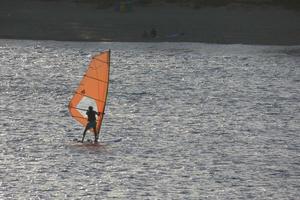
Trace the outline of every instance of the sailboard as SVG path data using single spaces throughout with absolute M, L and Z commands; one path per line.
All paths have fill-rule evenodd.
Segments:
M 107 100 L 108 92 L 109 81 L 110 63 L 110 50 L 106 50 L 92 57 L 89 65 L 79 84 L 79 85 L 75 91 L 73 96 L 70 101 L 68 107 L 70 113 L 72 117 L 84 127 L 86 127 L 88 120 L 86 113 L 89 106 L 92 106 L 96 112 L 100 112 L 100 116 L 97 116 L 96 123 L 96 131 L 98 135 L 99 135 L 104 115 L 105 108 Z

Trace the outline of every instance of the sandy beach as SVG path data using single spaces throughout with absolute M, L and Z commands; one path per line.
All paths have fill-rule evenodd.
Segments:
M 72 1 L 45 1 L 31 0 L 27 1 L 21 0 L 13 0 L 0 3 L 0 38 L 5 39 L 61 40 L 82 41 L 108 41 L 131 42 L 196 42 L 213 43 L 246 44 L 281 45 L 300 45 L 300 12 L 296 10 L 289 10 L 281 7 L 269 6 L 250 6 L 232 5 L 224 7 L 206 7 L 199 9 L 195 9 L 187 7 L 180 7 L 173 4 L 145 6 L 133 6 L 131 10 L 127 12 L 119 12 L 114 8 L 98 9 L 92 4 L 77 3 Z M 154 27 L 157 32 L 157 37 L 143 37 L 144 32 L 149 32 Z

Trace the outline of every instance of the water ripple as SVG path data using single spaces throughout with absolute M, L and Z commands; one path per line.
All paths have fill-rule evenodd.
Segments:
M 299 47 L 284 47 L 229 45 L 215 45 L 191 43 L 99 43 L 0 40 L 0 102 L 0 139 L 0 198 L 7 199 L 282 199 L 297 199 L 299 195 L 300 111 L 300 72 Z M 82 146 L 71 141 L 81 136 L 83 129 L 68 114 L 67 105 L 84 72 L 92 54 L 106 48 L 112 49 L 111 78 L 107 109 L 102 131 L 102 140 L 107 141 L 121 137 L 122 142 L 99 146 Z

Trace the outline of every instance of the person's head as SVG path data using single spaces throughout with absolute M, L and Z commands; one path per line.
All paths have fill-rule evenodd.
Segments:
M 89 110 L 93 110 L 93 107 L 91 106 L 88 107 Z

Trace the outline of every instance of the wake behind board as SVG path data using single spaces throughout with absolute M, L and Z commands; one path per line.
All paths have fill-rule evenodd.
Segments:
M 101 141 L 105 144 L 111 144 L 119 142 L 123 141 L 122 140 L 122 138 L 118 138 L 118 139 L 103 141 Z

